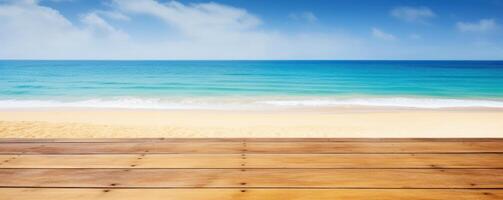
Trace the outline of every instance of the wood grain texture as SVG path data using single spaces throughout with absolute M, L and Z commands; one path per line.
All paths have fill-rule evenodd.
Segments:
M 332 153 L 503 153 L 503 142 L 496 141 L 488 142 L 339 142 L 235 142 L 183 142 L 167 143 L 147 142 L 135 143 L 131 142 L 119 143 L 4 143 L 0 144 L 0 154 L 108 154 L 119 153 L 123 154 L 127 153 L 131 154 L 176 153 L 184 154 L 199 153 L 224 153 L 228 154 L 237 153 L 285 154 L 309 154 Z
M 221 143 L 215 142 L 179 143 L 137 143 L 129 142 L 127 143 L 12 143 L 0 144 L 0 154 L 110 154 L 119 153 L 123 154 L 162 153 L 184 153 L 188 154 L 193 153 L 241 153 L 243 149 L 242 143 L 236 142 Z
M 246 188 L 250 187 L 265 188 L 452 188 L 503 188 L 503 169 L 497 169 L 246 169 L 123 169 L 0 169 L 0 185 L 10 187 L 94 187 L 98 188 L 117 187 L 126 188 L 130 187 L 163 188 L 185 187 L 192 188 Z
M 127 154 L 113 155 L 101 154 L 99 155 L 0 155 L 0 168 L 286 168 L 398 168 L 503 168 L 503 154 Z
M 246 154 L 246 159 L 245 166 L 248 168 L 362 168 L 360 169 L 369 168 L 503 168 L 503 154 Z
M 224 200 L 239 199 L 248 200 L 289 199 L 306 200 L 317 199 L 326 200 L 341 199 L 355 200 L 366 199 L 393 200 L 397 199 L 424 200 L 454 199 L 459 200 L 488 200 L 503 199 L 503 139 L 474 138 L 470 139 L 451 138 L 447 139 L 394 138 L 390 139 L 368 138 L 286 138 L 282 139 L 266 138 L 210 138 L 206 139 L 168 138 L 112 139 L 0 139 L 0 200 L 84 200 L 91 199 L 116 200 L 120 199 L 165 200 L 189 199 L 194 200 Z
M 95 143 L 110 143 L 115 142 L 119 143 L 128 142 L 190 142 L 192 143 L 197 142 L 417 142 L 421 141 L 426 142 L 444 142 L 448 141 L 453 142 L 494 142 L 496 141 L 503 142 L 503 138 L 34 138 L 0 138 L 0 143 L 55 143 L 53 142 L 62 143 L 80 143 L 84 142 Z
M 240 168 L 243 159 L 241 154 L 124 154 L 116 155 L 101 154 L 97 155 L 0 155 L 0 168 Z
M 4 188 L 0 190 L 0 200 L 91 200 L 155 200 L 261 200 L 275 200 L 279 199 L 298 200 L 367 200 L 371 199 L 388 200 L 406 199 L 409 200 L 446 200 L 450 199 L 463 200 L 498 200 L 503 199 L 503 190 L 441 190 L 415 189 L 411 190 L 389 189 L 361 189 L 357 190 L 353 189 L 292 189 L 288 190 L 282 189 L 249 189 L 245 190 L 231 189 L 151 189 L 147 190 L 131 189 L 51 189 L 29 188 Z
M 503 152 L 503 143 L 499 142 L 404 142 L 355 142 L 333 143 L 309 142 L 298 143 L 298 142 L 269 143 L 257 142 L 251 142 L 247 144 L 246 150 L 251 153 L 332 153 L 451 153 L 468 152 L 472 153 L 483 152 Z

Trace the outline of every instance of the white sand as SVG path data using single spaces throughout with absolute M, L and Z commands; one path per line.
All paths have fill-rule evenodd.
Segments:
M 35 137 L 46 138 L 115 137 L 503 137 L 503 110 L 478 109 L 462 110 L 404 110 L 359 108 L 327 109 L 320 108 L 309 110 L 257 111 L 184 111 L 114 110 L 94 110 L 72 109 L 42 110 L 6 110 L 0 111 L 0 137 L 7 138 L 31 138 Z

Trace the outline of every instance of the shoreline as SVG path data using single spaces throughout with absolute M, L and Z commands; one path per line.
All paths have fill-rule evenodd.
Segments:
M 159 110 L 137 109 L 91 109 L 87 108 L 79 109 L 62 108 L 54 109 L 0 109 L 0 138 L 100 138 L 163 137 L 167 138 L 250 137 L 356 137 L 388 138 L 393 137 L 400 138 L 404 137 L 413 138 L 479 138 L 484 137 L 503 138 L 503 109 L 476 108 L 442 109 L 415 109 L 372 107 L 358 107 L 264 110 Z
M 430 97 L 408 96 L 395 96 L 391 97 L 379 96 L 348 96 L 344 97 L 324 96 L 276 96 L 218 97 L 209 96 L 207 97 L 178 97 L 170 99 L 156 98 L 123 97 L 105 98 L 95 98 L 76 100 L 52 100 L 48 99 L 42 100 L 28 100 L 6 99 L 0 100 L 0 110 L 9 109 L 134 109 L 157 110 L 241 110 L 248 111 L 259 110 L 312 109 L 327 108 L 331 109 L 363 107 L 361 108 L 412 109 L 503 109 L 503 99 L 499 98 L 450 98 Z

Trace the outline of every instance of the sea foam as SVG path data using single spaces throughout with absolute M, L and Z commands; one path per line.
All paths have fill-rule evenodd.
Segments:
M 0 109 L 40 108 L 113 108 L 136 109 L 218 109 L 226 110 L 231 109 L 253 109 L 311 107 L 331 107 L 354 106 L 385 107 L 412 108 L 426 108 L 430 109 L 451 108 L 468 108 L 472 107 L 491 108 L 503 108 L 503 101 L 497 100 L 455 99 L 427 98 L 394 97 L 384 98 L 325 98 L 298 98 L 288 97 L 276 98 L 272 97 L 242 98 L 232 98 L 220 97 L 218 98 L 201 98 L 167 99 L 145 98 L 125 98 L 103 99 L 95 99 L 72 101 L 42 100 L 18 100 L 14 99 L 0 100 Z
M 280 106 L 299 107 L 299 106 L 306 107 L 325 107 L 348 106 L 363 106 L 386 107 L 420 108 L 459 108 L 478 107 L 499 108 L 503 108 L 503 101 L 487 100 L 447 99 L 421 98 L 355 98 L 353 99 L 328 99 L 284 100 L 263 101 L 262 103 L 272 105 Z

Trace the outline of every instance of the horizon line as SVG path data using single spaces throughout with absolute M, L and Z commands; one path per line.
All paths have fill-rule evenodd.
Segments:
M 0 58 L 0 61 L 490 61 L 495 62 L 493 61 L 499 62 L 503 61 L 503 59 L 6 59 Z

